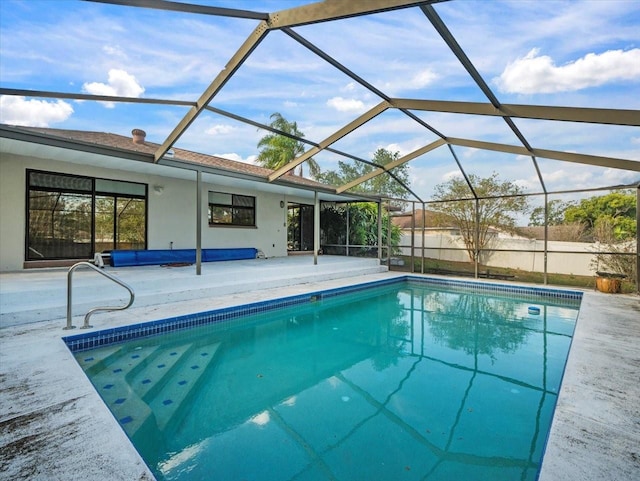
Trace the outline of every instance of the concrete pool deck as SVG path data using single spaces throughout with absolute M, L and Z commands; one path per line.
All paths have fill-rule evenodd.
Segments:
M 154 478 L 62 341 L 63 336 L 87 331 L 64 331 L 66 302 L 66 269 L 0 274 L 0 429 L 0 479 L 129 480 L 150 480 Z M 640 478 L 640 300 L 636 295 L 610 295 L 584 290 L 584 296 L 540 476 L 541 481 L 586 480 L 635 480 Z M 311 258 L 268 260 L 261 264 L 221 263 L 203 268 L 203 276 L 196 276 L 192 267 L 169 269 L 145 268 L 109 269 L 136 289 L 136 302 L 129 310 L 95 314 L 91 319 L 95 330 L 336 287 L 405 275 L 387 272 L 364 264 L 348 264 L 345 258 L 320 257 L 319 267 L 311 266 Z M 78 272 L 78 292 L 74 291 L 74 312 L 81 313 L 88 303 L 105 305 L 105 300 L 95 292 L 107 295 L 109 305 L 113 295 L 95 273 Z M 81 326 L 83 315 L 74 316 L 74 325 Z

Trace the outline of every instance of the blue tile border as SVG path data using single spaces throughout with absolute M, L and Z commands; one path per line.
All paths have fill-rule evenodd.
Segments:
M 424 286 L 445 287 L 480 294 L 498 294 L 509 297 L 513 297 L 521 299 L 539 299 L 565 301 L 578 304 L 582 298 L 582 292 L 569 290 L 513 285 L 499 284 L 483 282 L 462 281 L 451 279 L 429 278 L 420 278 L 413 276 L 406 276 L 404 279 L 410 282 L 416 282 Z
M 486 295 L 490 294 L 522 299 L 533 299 L 562 302 L 578 306 L 582 298 L 582 292 L 566 290 L 458 280 L 408 275 L 380 280 L 271 300 L 230 307 L 114 328 L 68 336 L 62 338 L 69 349 L 74 353 L 103 346 L 180 330 L 232 320 L 251 315 L 288 307 L 316 302 L 326 299 L 378 287 L 406 283 L 427 287 L 442 288 L 471 293 Z

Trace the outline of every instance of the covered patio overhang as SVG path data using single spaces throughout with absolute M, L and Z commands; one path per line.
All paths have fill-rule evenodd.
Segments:
M 1 152 L 9 154 L 53 160 L 86 166 L 100 167 L 147 175 L 158 175 L 169 178 L 195 182 L 194 192 L 196 227 L 196 275 L 202 275 L 202 188 L 203 183 L 247 189 L 303 199 L 314 205 L 314 264 L 318 263 L 317 255 L 320 250 L 320 202 L 346 203 L 351 202 L 376 202 L 380 213 L 383 198 L 375 195 L 343 193 L 334 187 L 323 185 L 301 178 L 281 177 L 274 182 L 265 177 L 185 160 L 172 156 L 166 156 L 155 162 L 153 154 L 77 141 L 59 137 L 32 132 L 16 127 L 0 125 Z M 380 232 L 380 214 L 378 220 Z

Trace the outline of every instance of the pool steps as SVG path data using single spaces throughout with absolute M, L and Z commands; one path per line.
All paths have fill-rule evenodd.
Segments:
M 196 346 L 189 344 L 174 346 L 168 350 L 161 350 L 154 346 L 142 346 L 133 350 L 126 350 L 124 345 L 109 346 L 91 353 L 81 353 L 77 355 L 78 362 L 91 376 L 93 384 L 129 437 L 133 437 L 140 432 L 163 431 L 170 422 L 177 422 L 174 418 L 182 412 L 189 394 L 215 358 L 221 344 L 215 343 L 210 345 Z

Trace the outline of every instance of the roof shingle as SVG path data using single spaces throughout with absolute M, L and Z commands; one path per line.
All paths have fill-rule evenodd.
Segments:
M 61 139 L 80 142 L 129 151 L 153 155 L 160 146 L 160 144 L 145 141 L 144 143 L 134 143 L 133 138 L 111 133 L 61 129 L 34 127 L 18 127 L 19 129 Z M 216 168 L 236 173 L 246 174 L 266 180 L 273 170 L 255 165 L 191 151 L 174 147 L 172 160 L 188 162 Z M 286 175 L 283 180 L 304 186 L 334 189 L 336 187 L 295 175 Z

